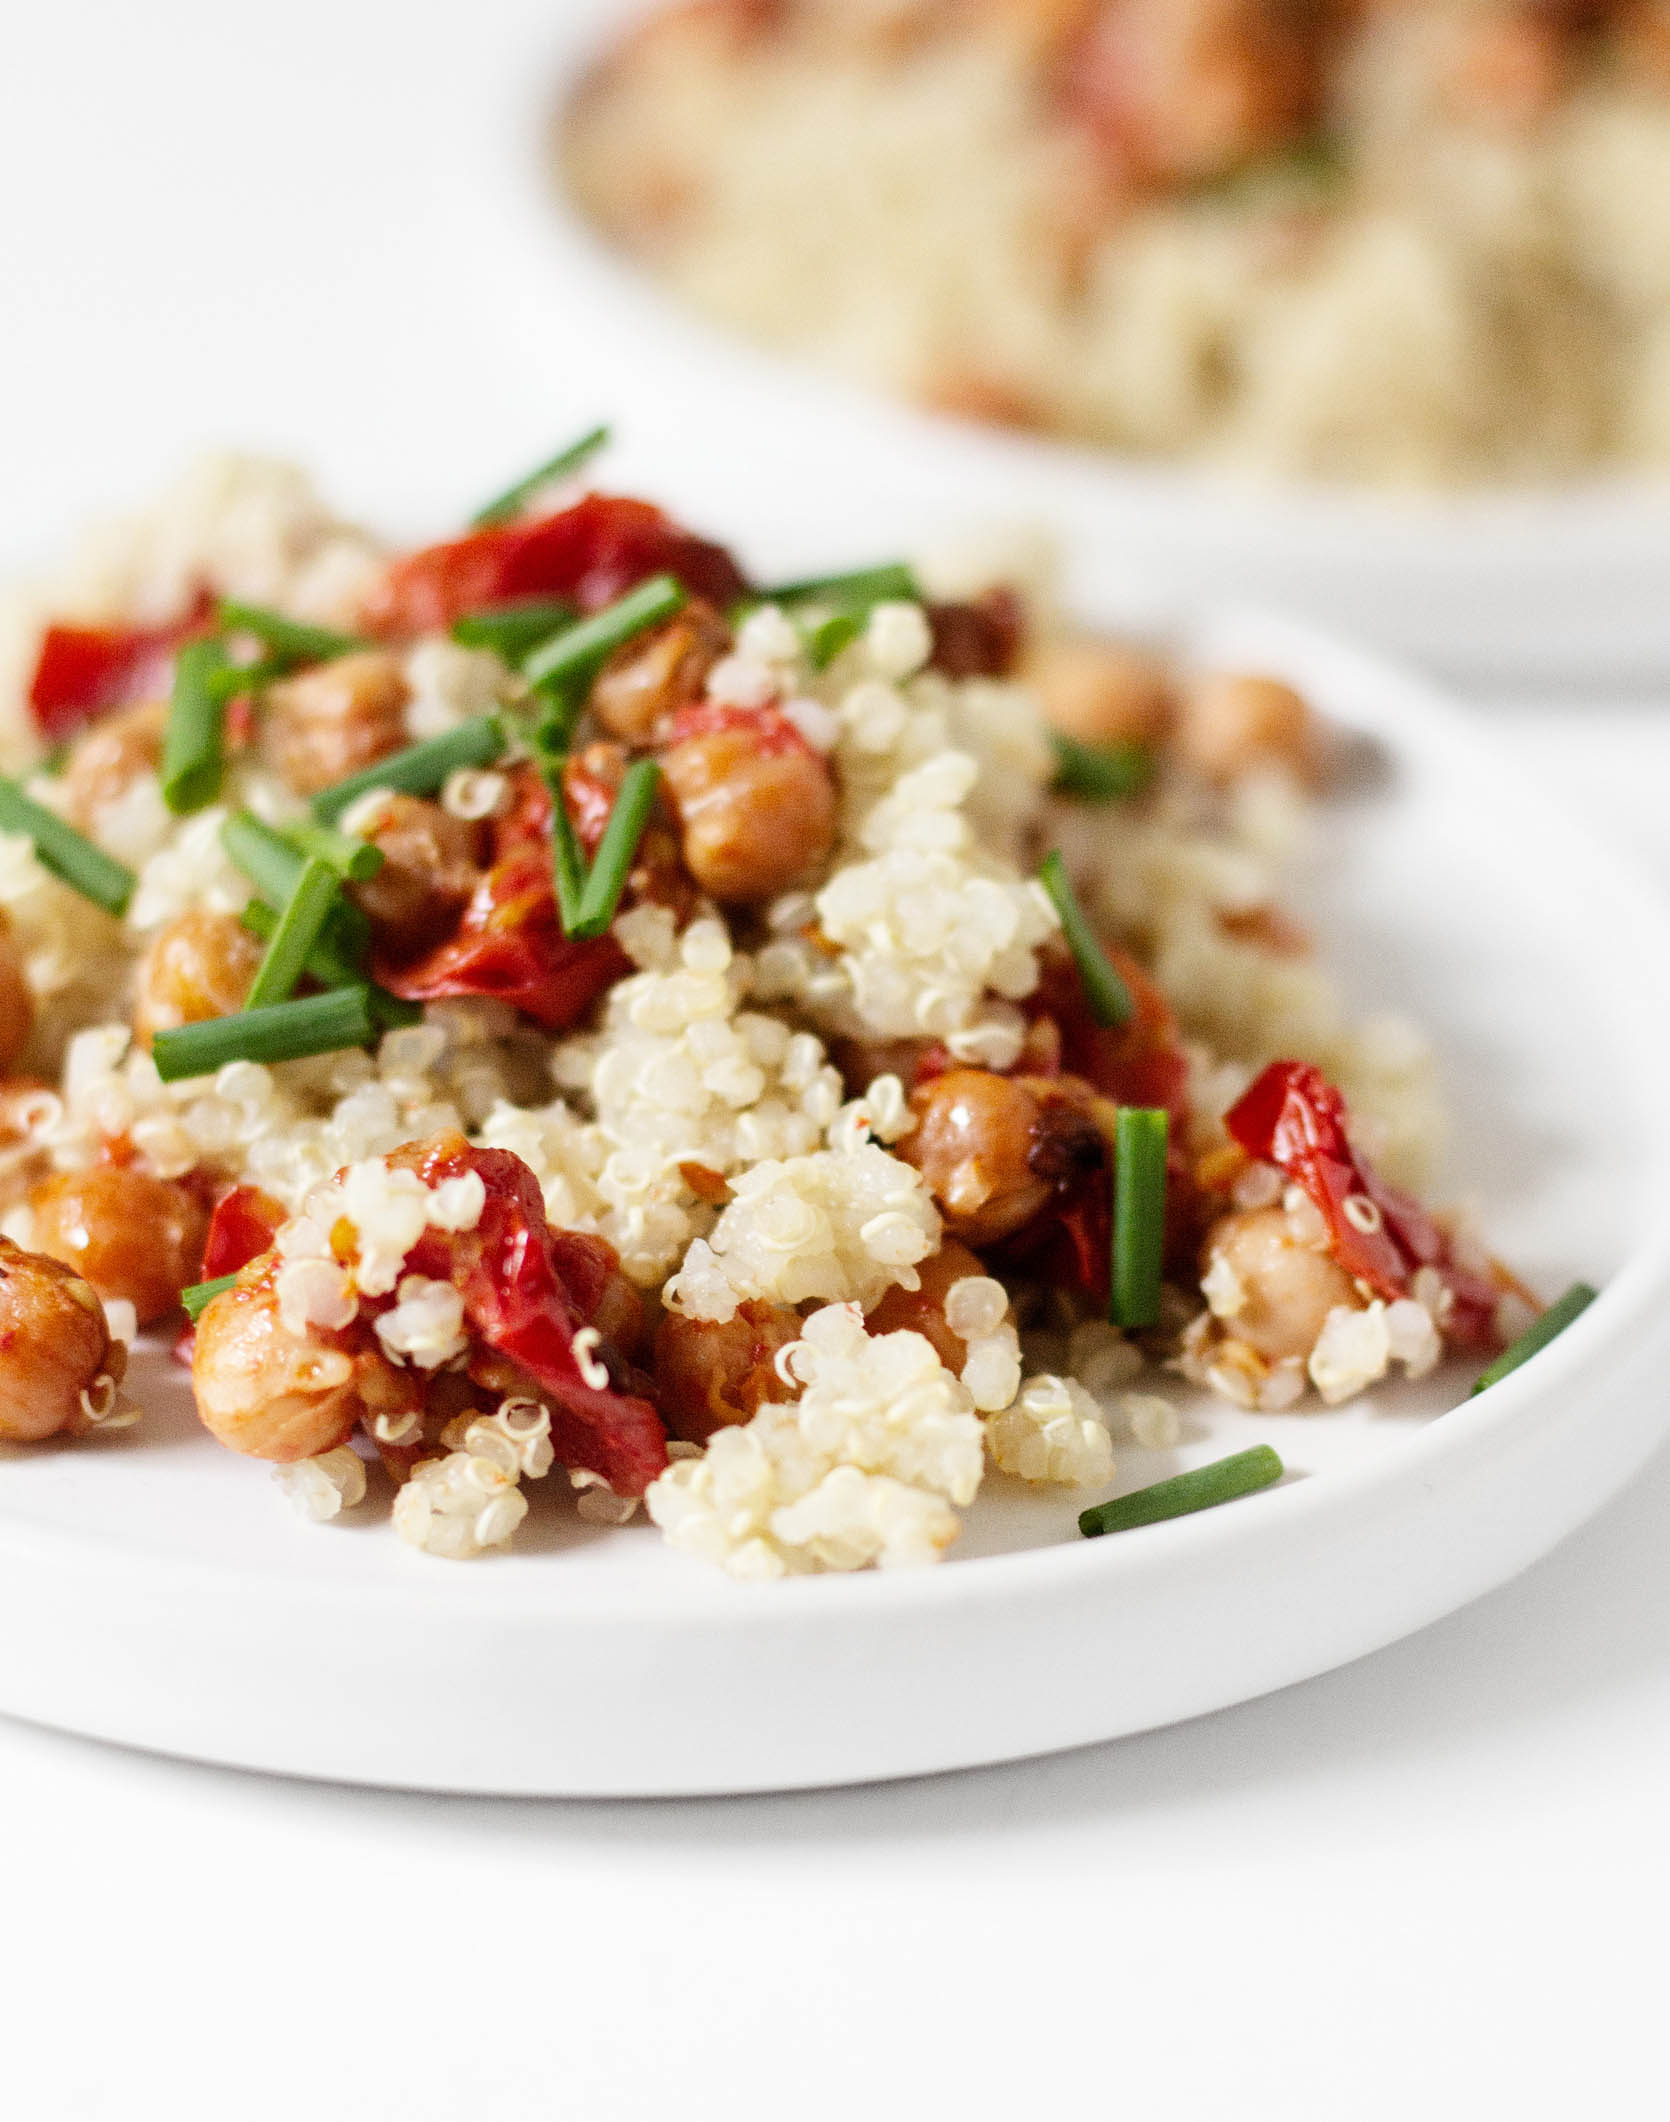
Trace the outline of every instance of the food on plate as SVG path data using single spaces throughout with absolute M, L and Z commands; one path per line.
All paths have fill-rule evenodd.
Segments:
M 136 1333 L 172 1336 L 210 1436 L 272 1467 L 304 1513 L 325 1520 L 380 1493 L 404 1539 L 436 1555 L 466 1557 L 506 1544 L 554 1467 L 596 1523 L 647 1513 L 675 1545 L 745 1578 L 935 1560 L 986 1479 L 1107 1490 L 1117 1434 L 1159 1451 L 1179 1442 L 1181 1388 L 1264 1413 L 1342 1403 L 1388 1377 L 1498 1355 L 1537 1309 L 1462 1223 L 1421 1205 L 1442 1125 L 1429 1047 L 1404 1021 L 1351 1022 L 1279 895 L 1336 740 L 1278 675 L 1193 668 L 1064 619 L 1031 552 L 959 552 L 774 587 L 649 503 L 588 489 L 571 452 L 445 542 L 402 554 L 331 518 L 294 472 L 217 462 L 16 612 L 16 686 L 0 703 L 0 938 L 8 1004 L 0 1128 L 0 1438 L 90 1437 L 136 1416 L 120 1388 Z
M 1670 451 L 1670 7 L 1660 0 L 698 0 L 681 0 L 634 27 L 585 79 L 564 122 L 560 151 L 569 188 L 598 225 L 695 305 L 726 324 L 942 410 L 1151 455 L 1209 460 L 1264 474 L 1416 485 L 1545 477 L 1604 463 L 1665 466 Z

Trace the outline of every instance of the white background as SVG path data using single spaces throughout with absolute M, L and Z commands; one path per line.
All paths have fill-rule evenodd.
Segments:
M 1347 1671 L 1189 1727 L 1041 1764 L 866 1792 L 680 1805 L 486 1803 L 322 1789 L 159 1762 L 0 1722 L 0 2115 L 259 2122 L 278 2117 L 487 2121 L 1083 2113 L 1344 2118 L 1663 2114 L 1663 1941 L 1670 1870 L 1670 1466 L 1661 1461 L 1603 1519 L 1522 1580 L 1468 1612 Z M 305 0 L 282 11 L 184 1 L 21 9 L 0 17 L 0 558 L 20 562 L 109 499 L 137 496 L 194 443 L 238 438 L 306 454 L 383 515 L 459 503 L 568 424 L 557 355 L 521 342 L 507 264 L 475 214 L 464 112 L 494 79 L 493 41 L 539 21 L 531 0 L 465 6 Z M 1506 744 L 1669 881 L 1670 724 L 1649 702 L 1487 703 Z

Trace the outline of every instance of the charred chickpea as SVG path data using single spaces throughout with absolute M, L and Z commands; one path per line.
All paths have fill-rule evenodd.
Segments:
M 293 792 L 312 795 L 370 766 L 404 746 L 408 740 L 404 713 L 411 693 L 397 657 L 381 649 L 348 654 L 268 689 L 263 739 L 276 767 Z
M 362 1385 L 382 1381 L 373 1358 L 370 1378 L 363 1377 L 359 1351 L 343 1345 L 344 1337 L 315 1329 L 311 1335 L 297 1334 L 282 1323 L 275 1286 L 278 1256 L 269 1252 L 244 1270 L 236 1284 L 207 1305 L 197 1324 L 192 1355 L 192 1382 L 200 1419 L 221 1444 L 246 1455 L 281 1464 L 317 1456 L 344 1444 L 352 1434 L 366 1404 Z
M 34 1020 L 34 999 L 28 980 L 21 946 L 9 918 L 0 911 L 0 1075 L 10 1069 L 17 1061 L 28 1041 Z
M 835 788 L 828 763 L 779 717 L 738 715 L 735 720 L 676 740 L 660 755 L 663 773 L 679 817 L 684 861 L 699 887 L 724 904 L 752 904 L 766 900 L 804 880 L 826 860 L 833 845 L 836 822 Z
M 61 780 L 68 821 L 84 832 L 94 827 L 99 813 L 126 793 L 140 775 L 157 770 L 161 760 L 168 707 L 163 701 L 145 701 L 117 710 L 96 722 L 71 745 Z
M 795 1312 L 756 1299 L 741 1304 L 734 1319 L 724 1323 L 696 1320 L 671 1311 L 664 1314 L 655 1334 L 652 1364 L 658 1407 L 672 1435 L 703 1446 L 719 1428 L 746 1423 L 762 1405 L 790 1396 L 793 1390 L 775 1370 L 777 1352 L 800 1337 L 801 1320 Z
M 138 1041 L 148 1049 L 157 1030 L 236 1014 L 242 1006 L 263 954 L 263 944 L 234 914 L 195 908 L 175 918 L 157 933 L 141 966 L 136 991 L 134 1030 Z
M 1309 1356 L 1331 1310 L 1358 1302 L 1352 1281 L 1324 1250 L 1308 1241 L 1281 1207 L 1232 1212 L 1212 1227 L 1202 1251 L 1206 1273 L 1220 1280 L 1221 1293 L 1212 1299 L 1225 1330 L 1271 1362 Z M 1238 1300 L 1232 1312 L 1220 1308 L 1231 1300 Z
M 34 1241 L 39 1250 L 73 1268 L 105 1299 L 126 1299 L 134 1305 L 141 1327 L 153 1323 L 175 1309 L 181 1290 L 197 1279 L 209 1217 L 201 1197 L 186 1184 L 157 1177 L 132 1166 L 109 1164 L 49 1176 L 31 1195 Z
M 593 685 L 588 705 L 599 724 L 613 736 L 637 748 L 659 741 L 678 712 L 701 698 L 709 672 L 730 646 L 730 631 L 712 606 L 695 599 L 668 621 L 616 649 Z
M 975 1069 L 957 1069 L 935 1078 L 912 1093 L 910 1102 L 919 1123 L 899 1144 L 897 1154 L 919 1169 L 952 1234 L 972 1246 L 992 1244 L 1014 1235 L 1041 1214 L 1062 1186 L 1106 1160 L 1106 1144 L 1095 1115 L 1095 1095 L 1069 1078 L 1027 1081 Z
M 873 1336 L 906 1330 L 920 1334 L 931 1342 L 943 1365 L 959 1375 L 967 1360 L 967 1343 L 951 1329 L 946 1317 L 946 1301 L 952 1286 L 965 1279 L 985 1277 L 986 1271 L 978 1257 L 959 1240 L 947 1237 L 938 1252 L 919 1263 L 920 1287 L 914 1292 L 896 1284 L 867 1319 L 867 1329 Z
M 0 1236 L 0 1443 L 32 1443 L 62 1433 L 77 1435 L 94 1426 L 83 1399 L 104 1377 L 118 1383 L 125 1367 L 126 1349 L 111 1340 L 100 1298 L 87 1282 L 57 1260 L 22 1248 Z
M 363 837 L 384 852 L 384 864 L 374 877 L 350 891 L 371 921 L 379 948 L 397 961 L 417 955 L 452 933 L 480 880 L 486 837 L 482 823 L 457 818 L 437 803 L 406 794 L 390 794 L 362 831 Z
M 1060 641 L 1038 651 L 1026 672 L 1047 722 L 1067 736 L 1089 744 L 1156 744 L 1164 737 L 1175 708 L 1173 689 L 1161 661 L 1135 647 L 1083 638 Z
M 1285 769 L 1307 786 L 1317 786 L 1323 777 L 1323 748 L 1319 728 L 1306 702 L 1292 687 L 1276 679 L 1252 675 L 1205 675 L 1193 681 L 1184 691 L 1177 735 L 1178 749 L 1185 761 L 1206 780 L 1224 786 L 1260 768 Z

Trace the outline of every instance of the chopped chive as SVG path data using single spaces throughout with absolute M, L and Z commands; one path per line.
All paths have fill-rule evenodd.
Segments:
M 436 793 L 455 770 L 487 766 L 502 755 L 506 742 L 504 729 L 495 716 L 484 716 L 395 754 L 313 796 L 310 807 L 315 820 L 331 825 L 364 794 L 382 789 L 422 796 Z
M 901 563 L 889 563 L 848 573 L 803 579 L 758 592 L 758 603 L 792 604 L 816 600 L 845 605 L 869 605 L 890 601 L 923 602 L 922 591 L 912 568 Z
M 170 1082 L 210 1074 L 236 1060 L 270 1064 L 369 1044 L 376 1034 L 367 990 L 362 984 L 233 1015 L 156 1031 L 153 1038 L 152 1059 L 163 1082 Z
M 257 1010 L 288 1001 L 304 971 L 306 961 L 341 893 L 341 877 L 329 862 L 318 856 L 307 859 L 294 889 L 282 911 L 245 1001 L 245 1010 Z
M 364 882 L 376 876 L 385 865 L 386 857 L 380 847 L 310 820 L 301 820 L 284 827 L 284 834 L 306 857 L 317 857 L 327 862 L 346 882 Z
M 864 631 L 865 613 L 851 608 L 799 624 L 798 629 L 807 658 L 815 670 L 823 671 Z
M 1258 1446 L 1084 1511 L 1079 1518 L 1080 1533 L 1089 1539 L 1187 1515 L 1251 1494 L 1280 1481 L 1285 1469 L 1279 1455 L 1269 1446 Z
M 1076 961 L 1090 1011 L 1098 1023 L 1116 1029 L 1130 1022 L 1136 1011 L 1130 991 L 1098 942 L 1074 892 L 1059 851 L 1051 851 L 1040 868 L 1040 879 L 1059 915 L 1066 940 Z
M 568 933 L 582 939 L 604 935 L 612 921 L 657 794 L 659 768 L 654 760 L 640 759 L 628 768 L 614 802 L 579 903 L 577 921 Z
M 579 615 L 575 607 L 566 601 L 534 598 L 517 601 L 464 615 L 452 624 L 452 638 L 463 646 L 492 650 L 508 664 L 517 665 L 523 656 L 557 631 L 573 623 Z
M 252 882 L 258 895 L 274 907 L 283 908 L 293 895 L 308 859 L 285 834 L 243 810 L 227 817 L 220 830 L 221 843 L 230 860 Z M 361 908 L 346 900 L 339 900 L 330 913 L 326 934 L 335 949 L 356 965 L 362 963 L 370 943 L 370 923 Z
M 227 703 L 241 695 L 255 693 L 271 681 L 284 675 L 292 666 L 287 658 L 270 656 L 247 662 L 234 662 L 224 658 L 205 680 L 206 689 L 222 703 Z
M 610 441 L 611 429 L 601 424 L 582 436 L 483 506 L 470 519 L 472 528 L 486 528 L 511 520 L 521 513 L 527 503 L 541 488 L 578 472 Z
M 539 762 L 552 799 L 553 874 L 563 934 L 572 938 L 576 935 L 587 881 L 584 856 L 567 810 L 564 783 L 565 754 L 549 752 L 542 755 Z
M 687 602 L 687 593 L 674 577 L 664 574 L 648 579 L 599 612 L 560 631 L 526 656 L 521 669 L 530 683 L 543 688 L 590 679 L 615 650 L 645 630 L 675 615 Z
M 66 823 L 53 812 L 29 798 L 15 782 L 0 777 L 0 831 L 27 835 L 41 864 L 70 887 L 117 918 L 124 914 L 137 884 L 136 875 Z
M 180 1303 L 195 1325 L 210 1302 L 233 1286 L 239 1278 L 235 1272 L 185 1288 L 180 1294 Z
M 221 643 L 206 640 L 187 643 L 177 654 L 160 771 L 161 790 L 168 809 L 177 816 L 195 812 L 212 802 L 219 793 L 223 771 L 223 735 L 227 697 L 216 684 L 227 664 Z
M 1598 1293 L 1591 1285 L 1579 1281 L 1547 1308 L 1531 1326 L 1481 1374 L 1471 1390 L 1475 1395 L 1498 1383 L 1553 1341 L 1594 1302 Z
M 1120 1107 L 1116 1114 L 1111 1319 L 1122 1328 L 1139 1329 L 1154 1325 L 1159 1315 L 1164 1252 L 1169 1116 L 1163 1109 Z
M 327 990 L 366 984 L 372 1013 L 379 1028 L 389 1029 L 421 1022 L 424 1014 L 421 1004 L 404 1000 L 374 983 L 365 982 L 363 971 L 340 952 L 327 933 L 318 938 L 308 953 L 303 967 L 308 977 Z M 251 900 L 240 913 L 241 925 L 264 941 L 270 941 L 281 918 L 264 900 Z
M 233 601 L 221 601 L 217 611 L 217 626 L 222 630 L 253 634 L 272 654 L 286 665 L 327 662 L 370 645 L 363 638 L 297 622 L 269 609 Z
M 1086 744 L 1060 733 L 1052 733 L 1051 741 L 1057 756 L 1057 771 L 1053 787 L 1062 794 L 1092 802 L 1122 801 L 1141 795 L 1152 783 L 1156 770 L 1156 758 L 1150 747 L 1136 742 L 1100 745 Z

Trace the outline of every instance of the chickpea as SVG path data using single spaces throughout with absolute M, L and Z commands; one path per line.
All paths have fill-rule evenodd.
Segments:
M 384 650 L 369 650 L 344 656 L 269 688 L 264 737 L 279 773 L 296 793 L 309 796 L 373 764 L 407 744 L 405 712 L 410 692 L 397 658 Z
M 1207 1271 L 1227 1269 L 1239 1286 L 1240 1300 L 1234 1313 L 1221 1317 L 1226 1331 L 1270 1361 L 1309 1357 L 1331 1309 L 1359 1302 L 1351 1279 L 1326 1252 L 1303 1240 L 1282 1208 L 1271 1208 L 1230 1213 L 1213 1226 L 1203 1250 Z
M 947 1237 L 938 1252 L 919 1263 L 920 1288 L 913 1292 L 895 1284 L 868 1318 L 867 1329 L 873 1336 L 906 1330 L 916 1332 L 930 1341 L 944 1366 L 960 1375 L 967 1358 L 967 1344 L 949 1328 L 944 1309 L 950 1289 L 962 1279 L 985 1276 L 986 1270 L 976 1255 L 957 1239 Z
M 40 1143 L 37 1130 L 44 1115 L 57 1113 L 60 1101 L 48 1085 L 24 1078 L 0 1084 L 0 1213 L 25 1204 L 30 1193 L 48 1169 L 48 1153 Z
M 1184 760 L 1208 781 L 1224 786 L 1260 767 L 1282 767 L 1313 788 L 1322 780 L 1322 737 L 1310 709 L 1296 690 L 1279 680 L 1256 676 L 1208 675 L 1190 684 L 1183 698 L 1177 745 Z
M 180 1291 L 197 1279 L 209 1218 L 203 1200 L 183 1183 L 155 1177 L 135 1167 L 108 1164 L 49 1176 L 32 1194 L 34 1241 L 40 1250 L 77 1271 L 104 1297 L 131 1300 L 142 1327 L 167 1315 L 177 1305 Z
M 799 1338 L 801 1322 L 797 1313 L 759 1300 L 744 1302 L 731 1322 L 698 1321 L 672 1311 L 664 1314 L 656 1331 L 652 1363 L 658 1409 L 673 1436 L 704 1445 L 719 1428 L 746 1423 L 761 1405 L 790 1397 L 792 1390 L 774 1369 L 778 1350 Z
M 957 1069 L 920 1086 L 910 1097 L 919 1124 L 900 1142 L 897 1153 L 921 1172 L 953 1235 L 975 1247 L 1010 1238 L 1041 1214 L 1061 1187 L 1105 1162 L 1106 1148 L 1094 1094 L 1068 1077 L 1049 1081 L 1008 1078 L 978 1069 Z
M 175 918 L 158 932 L 139 971 L 134 1026 L 137 1040 L 148 1049 L 157 1030 L 236 1014 L 241 1008 L 262 958 L 265 945 L 233 914 L 194 908 Z
M 126 1349 L 111 1341 L 101 1301 L 87 1282 L 56 1260 L 26 1250 L 0 1236 L 0 1443 L 33 1443 L 61 1433 L 77 1436 L 93 1426 L 82 1399 L 103 1375 L 118 1382 L 125 1367 Z
M 93 828 L 101 811 L 124 795 L 141 774 L 154 771 L 160 766 L 168 707 L 163 701 L 144 701 L 116 711 L 99 719 L 73 743 L 62 776 L 69 821 L 85 833 Z
M 34 1002 L 24 963 L 22 949 L 8 916 L 0 910 L 0 1074 L 11 1068 L 17 1061 L 27 1043 L 34 1021 Z
M 200 1419 L 217 1440 L 232 1450 L 276 1463 L 291 1463 L 336 1449 L 350 1438 L 365 1406 L 361 1385 L 361 1361 L 342 1335 L 316 1330 L 311 1337 L 297 1335 L 282 1324 L 275 1289 L 278 1256 L 270 1252 L 244 1270 L 236 1284 L 207 1305 L 197 1323 L 192 1360 L 192 1382 Z
M 605 665 L 590 691 L 590 711 L 610 734 L 640 748 L 658 740 L 679 710 L 701 698 L 709 671 L 730 646 L 729 630 L 713 608 L 697 599 L 660 626 L 620 647 Z
M 1565 87 L 1571 56 L 1568 32 L 1557 21 L 1540 18 L 1519 6 L 1495 7 L 1456 26 L 1457 40 L 1444 83 L 1448 101 L 1458 117 L 1517 130 L 1530 129 L 1550 113 Z
M 1156 743 L 1164 736 L 1174 710 L 1173 690 L 1160 660 L 1128 645 L 1078 638 L 1049 645 L 1034 658 L 1027 673 L 1047 722 L 1067 736 L 1089 744 Z
M 826 860 L 835 841 L 836 797 L 830 770 L 824 759 L 785 725 L 764 737 L 751 717 L 677 741 L 662 754 L 661 766 L 680 819 L 684 862 L 699 886 L 720 902 L 748 904 L 766 900 L 804 880 Z
M 371 920 L 379 948 L 398 961 L 414 957 L 453 933 L 480 880 L 485 837 L 481 823 L 456 818 L 436 803 L 405 794 L 391 794 L 364 836 L 383 852 L 386 862 L 373 878 L 353 888 L 352 895 Z

